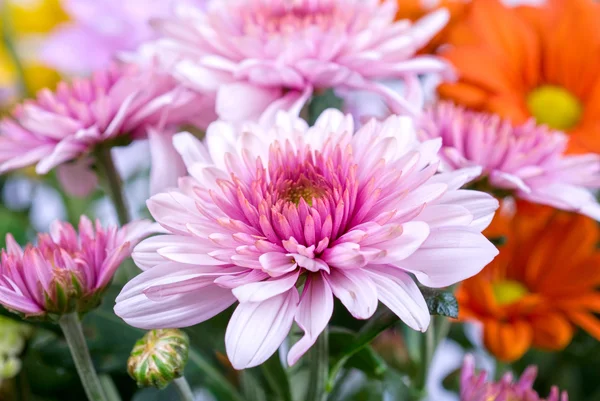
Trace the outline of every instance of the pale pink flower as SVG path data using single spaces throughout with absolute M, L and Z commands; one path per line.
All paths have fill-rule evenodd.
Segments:
M 81 216 L 78 233 L 69 223 L 56 221 L 51 227 L 50 233 L 39 234 L 36 246 L 30 244 L 23 250 L 9 233 L 6 238 L 7 248 L 2 250 L 0 266 L 0 302 L 6 309 L 28 317 L 54 316 L 76 311 L 83 313 L 97 306 L 101 299 L 102 294 L 109 284 L 115 272 L 125 258 L 129 257 L 133 246 L 143 238 L 155 231 L 154 223 L 144 220 L 131 223 L 119 229 L 118 227 L 103 228 L 97 220 L 95 226 L 87 217 Z
M 420 114 L 422 102 L 422 92 L 418 74 L 449 72 L 449 66 L 438 58 L 431 56 L 415 56 L 416 52 L 436 34 L 448 21 L 447 10 L 441 10 L 413 24 L 407 20 L 395 22 L 397 4 L 395 0 L 239 0 L 216 0 L 208 3 L 205 10 L 183 6 L 177 8 L 175 17 L 163 20 L 157 24 L 164 37 L 146 46 L 145 51 L 163 58 L 182 82 L 202 93 L 217 93 L 216 111 L 222 120 L 241 121 L 255 119 L 270 108 L 288 109 L 301 107 L 315 90 L 332 88 L 370 91 L 382 95 L 393 112 L 399 114 Z M 406 84 L 403 96 L 379 81 L 399 78 Z
M 542 399 L 532 387 L 537 375 L 537 371 L 536 367 L 531 366 L 527 368 L 521 377 L 518 382 L 514 383 L 513 377 L 510 373 L 506 373 L 499 382 L 487 382 L 487 372 L 475 373 L 475 362 L 472 355 L 466 355 L 461 374 L 460 401 L 568 401 L 568 396 L 566 392 L 560 393 L 557 387 L 552 387 L 550 394 L 547 398 Z
M 42 60 L 49 65 L 61 71 L 73 74 L 87 73 L 108 67 L 112 61 L 120 52 L 135 50 L 137 46 L 157 36 L 151 26 L 152 19 L 169 16 L 176 3 L 183 1 L 201 6 L 205 0 L 104 0 L 100 1 L 78 0 L 61 0 L 61 5 L 69 16 L 69 21 L 64 23 L 59 26 L 45 38 L 41 53 Z
M 210 126 L 204 143 L 185 133 L 175 136 L 175 144 L 186 163 L 190 176 L 181 179 L 179 189 L 156 195 L 147 202 L 150 212 L 169 233 L 144 240 L 134 251 L 133 259 L 144 272 L 126 285 L 117 299 L 116 313 L 132 326 L 154 328 L 191 326 L 212 317 L 239 301 L 226 332 L 227 353 L 235 369 L 257 366 L 274 353 L 286 337 L 294 320 L 306 333 L 291 349 L 287 360 L 293 365 L 313 344 L 332 316 L 334 295 L 357 319 L 369 319 L 381 300 L 409 326 L 423 332 L 431 321 L 427 306 L 411 274 L 428 287 L 445 287 L 478 273 L 498 252 L 480 232 L 491 220 L 498 202 L 486 193 L 458 189 L 479 171 L 468 170 L 436 175 L 439 140 L 418 144 L 410 118 L 393 116 L 381 124 L 373 120 L 354 134 L 353 118 L 331 109 L 321 115 L 314 128 L 289 113 L 279 113 L 274 126 L 263 127 L 250 123 L 236 130 L 236 125 L 217 121 Z
M 107 69 L 97 72 L 90 79 L 74 79 L 71 84 L 60 83 L 55 93 L 47 89 L 40 91 L 36 100 L 28 100 L 17 106 L 11 116 L 4 118 L 0 123 L 0 173 L 36 164 L 36 173 L 45 174 L 58 166 L 62 166 L 59 176 L 66 189 L 75 194 L 84 195 L 96 186 L 95 177 L 89 170 L 92 161 L 85 158 L 100 145 L 111 146 L 126 144 L 132 140 L 146 137 L 148 129 L 154 128 L 160 132 L 170 130 L 172 126 L 191 121 L 206 126 L 206 121 L 195 119 L 204 117 L 210 121 L 213 101 L 182 87 L 170 76 L 151 67 L 143 68 L 132 65 L 114 65 Z
M 441 138 L 443 144 L 440 154 L 442 161 L 442 170 L 447 171 L 475 166 L 483 168 L 479 181 L 473 185 L 484 190 L 507 192 L 532 202 L 552 206 L 560 209 L 582 213 L 600 221 L 600 208 L 591 190 L 600 188 L 600 155 L 595 154 L 573 155 L 566 155 L 568 137 L 561 132 L 551 130 L 544 126 L 537 126 L 533 121 L 517 126 L 495 115 L 468 111 L 450 103 L 442 102 L 426 111 L 421 121 L 419 133 L 422 139 Z

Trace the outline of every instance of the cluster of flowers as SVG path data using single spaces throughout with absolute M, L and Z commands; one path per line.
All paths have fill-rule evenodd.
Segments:
M 54 317 L 75 311 L 82 314 L 96 306 L 120 263 L 131 254 L 142 272 L 123 288 L 114 311 L 131 326 L 149 329 L 187 327 L 209 319 L 237 303 L 225 335 L 227 354 L 234 368 L 243 369 L 263 364 L 283 344 L 294 322 L 305 332 L 286 354 L 291 366 L 305 354 L 328 324 L 337 298 L 356 319 L 370 319 L 381 301 L 413 330 L 426 331 L 431 317 L 418 285 L 439 288 L 463 282 L 458 291 L 462 319 L 483 321 L 486 347 L 503 361 L 517 360 L 532 346 L 559 350 L 571 341 L 574 323 L 600 339 L 600 325 L 592 313 L 598 311 L 600 274 L 587 275 L 598 256 L 595 249 L 600 208 L 592 192 L 600 187 L 600 159 L 590 127 L 599 124 L 593 108 L 600 86 L 581 83 L 596 73 L 580 56 L 571 56 L 584 75 L 563 77 L 560 45 L 544 38 L 558 16 L 587 26 L 600 7 L 589 0 L 553 0 L 548 8 L 510 8 L 495 0 L 474 0 L 472 4 L 436 10 L 416 22 L 397 20 L 395 0 L 234 0 L 178 3 L 169 17 L 156 20 L 151 34 L 141 30 L 131 52 L 105 66 L 114 54 L 97 53 L 102 69 L 25 101 L 0 123 L 0 173 L 34 165 L 40 175 L 56 169 L 64 189 L 81 196 L 96 188 L 95 171 L 102 151 L 148 137 L 152 150 L 152 196 L 146 204 L 159 229 L 145 221 L 107 230 L 82 216 L 78 232 L 67 223 L 56 223 L 50 234 L 40 234 L 37 245 L 21 249 L 9 235 L 0 266 L 0 304 L 26 317 Z M 383 99 L 387 117 L 365 121 L 331 108 L 321 113 L 312 127 L 303 118 L 310 100 L 329 88 L 341 93 L 367 90 Z M 488 386 L 483 376 L 474 376 L 470 359 L 464 370 L 462 400 L 539 400 L 531 389 L 531 371 L 514 387 L 510 378 Z M 421 77 L 434 74 L 446 81 L 438 91 L 447 100 L 426 104 Z M 73 25 L 52 41 L 53 54 L 87 32 Z M 185 124 L 207 131 L 204 140 L 178 129 Z M 94 14 L 81 5 L 73 9 L 89 27 Z M 500 252 L 488 238 L 508 238 Z M 399 80 L 403 91 L 391 90 L 385 80 Z M 502 50 L 514 56 L 516 66 L 503 61 Z M 501 198 L 505 198 L 500 215 L 489 228 Z M 549 400 L 567 400 L 554 389 Z M 535 19 L 537 30 L 523 22 Z M 457 27 L 458 14 L 467 22 Z M 450 19 L 451 27 L 437 35 Z M 446 59 L 430 54 L 439 50 Z

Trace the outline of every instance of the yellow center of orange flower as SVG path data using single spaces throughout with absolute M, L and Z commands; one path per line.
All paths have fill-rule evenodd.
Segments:
M 579 99 L 569 91 L 559 86 L 547 85 L 543 85 L 532 91 L 527 98 L 527 104 L 530 112 L 539 124 L 544 124 L 553 129 L 560 130 L 568 130 L 576 126 L 582 117 L 583 107 Z
M 526 296 L 529 292 L 527 288 L 521 283 L 516 281 L 508 280 L 503 280 L 493 284 L 493 291 L 496 302 L 499 305 L 508 305 L 516 302 L 520 300 Z

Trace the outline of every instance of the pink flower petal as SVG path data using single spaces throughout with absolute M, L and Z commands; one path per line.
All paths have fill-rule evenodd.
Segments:
M 373 282 L 365 272 L 360 269 L 343 270 L 334 268 L 329 276 L 325 276 L 334 294 L 344 305 L 353 316 L 358 319 L 367 319 L 373 315 L 377 308 L 378 301 L 376 288 Z

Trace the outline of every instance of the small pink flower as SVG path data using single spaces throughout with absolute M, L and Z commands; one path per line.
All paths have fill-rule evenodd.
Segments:
M 420 134 L 422 139 L 441 138 L 443 145 L 440 155 L 442 159 L 442 170 L 447 171 L 476 166 L 482 168 L 481 180 L 475 184 L 478 188 L 507 191 L 529 201 L 583 214 L 600 221 L 600 207 L 590 189 L 600 189 L 600 155 L 595 154 L 575 155 L 565 155 L 569 137 L 559 131 L 552 131 L 544 126 L 538 126 L 532 121 L 520 126 L 515 126 L 495 115 L 468 111 L 450 103 L 442 102 L 427 111 L 421 121 Z
M 205 112 L 213 107 L 214 102 L 181 87 L 169 75 L 157 72 L 155 68 L 142 68 L 132 65 L 113 65 L 106 70 L 95 73 L 90 79 L 74 79 L 71 84 L 60 83 L 55 93 L 47 89 L 41 90 L 36 100 L 28 100 L 17 106 L 11 116 L 0 121 L 0 174 L 16 169 L 35 164 L 37 173 L 44 174 L 59 166 L 64 170 L 75 170 L 59 172 L 59 177 L 88 177 L 84 179 L 63 180 L 66 189 L 75 194 L 85 194 L 95 187 L 95 176 L 88 173 L 91 162 L 84 158 L 100 145 L 114 145 L 125 144 L 134 139 L 146 137 L 148 129 L 169 130 L 171 126 L 192 120 L 198 124 L 206 126 L 206 121 L 196 121 L 197 116 L 209 119 L 213 113 Z M 64 164 L 78 159 L 78 163 Z
M 79 223 L 79 233 L 68 223 L 56 221 L 52 226 L 49 234 L 39 234 L 37 245 L 29 245 L 23 250 L 9 233 L 6 238 L 7 250 L 2 250 L 0 268 L 0 303 L 9 310 L 30 317 L 69 313 L 75 311 L 83 313 L 97 306 L 103 292 L 109 284 L 115 272 L 125 258 L 129 257 L 133 246 L 143 238 L 155 231 L 154 224 L 148 221 L 140 221 L 129 224 L 120 229 L 116 227 L 104 229 L 97 220 L 94 226 L 87 217 L 82 216 Z
M 429 287 L 445 287 L 478 273 L 498 252 L 482 234 L 499 204 L 486 193 L 458 189 L 478 172 L 468 170 L 436 175 L 439 140 L 417 143 L 410 118 L 393 116 L 381 124 L 373 120 L 354 134 L 353 118 L 332 109 L 323 113 L 313 128 L 289 113 L 278 113 L 275 126 L 265 127 L 250 123 L 236 129 L 237 124 L 217 122 L 210 126 L 204 143 L 185 133 L 175 136 L 176 149 L 182 154 L 190 175 L 180 180 L 179 189 L 156 195 L 147 201 L 150 212 L 169 233 L 145 240 L 134 250 L 133 259 L 144 272 L 127 284 L 117 299 L 116 313 L 131 325 L 143 328 L 187 327 L 207 320 L 239 301 L 226 332 L 227 353 L 234 367 L 239 369 L 258 365 L 272 355 L 284 340 L 294 320 L 306 333 L 291 349 L 287 359 L 292 365 L 309 349 L 329 322 L 336 296 L 357 319 L 369 319 L 381 301 L 413 329 L 425 331 L 431 319 L 424 299 L 411 274 Z
M 332 88 L 370 91 L 382 95 L 394 113 L 420 114 L 423 96 L 418 75 L 425 73 L 449 72 L 449 66 L 438 58 L 431 56 L 415 56 L 416 52 L 436 34 L 448 21 L 447 10 L 439 11 L 414 24 L 407 20 L 395 22 L 397 4 L 395 0 L 294 0 L 216 0 L 208 3 L 205 10 L 184 6 L 178 7 L 175 17 L 163 20 L 158 25 L 164 37 L 144 49 L 165 59 L 170 67 L 175 59 L 173 73 L 184 83 L 202 93 L 217 93 L 217 114 L 225 121 L 241 121 L 255 119 L 268 109 L 299 109 L 315 90 Z M 399 78 L 405 82 L 405 92 L 402 96 L 379 81 Z
M 549 396 L 545 399 L 540 398 L 538 394 L 532 388 L 534 382 L 537 374 L 537 369 L 532 366 L 525 371 L 517 383 L 513 383 L 513 376 L 509 373 L 505 374 L 499 382 L 487 382 L 487 372 L 475 373 L 475 363 L 472 355 L 467 355 L 465 358 L 461 375 L 460 401 L 568 401 L 568 396 L 566 392 L 559 393 L 557 388 L 553 387 Z

